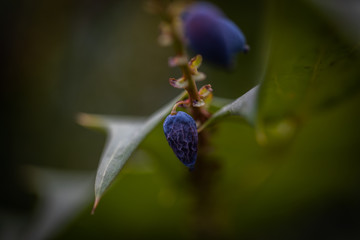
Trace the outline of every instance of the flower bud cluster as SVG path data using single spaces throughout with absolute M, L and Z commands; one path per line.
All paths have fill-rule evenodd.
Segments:
M 196 82 L 204 80 L 207 76 L 198 70 L 202 62 L 203 58 L 207 61 L 226 67 L 232 67 L 235 55 L 240 52 L 245 52 L 249 49 L 244 36 L 239 28 L 230 20 L 226 17 L 220 9 L 209 3 L 200 2 L 189 5 L 181 14 L 181 19 L 176 10 L 176 14 L 169 13 L 160 27 L 161 33 L 159 39 L 160 44 L 164 46 L 173 45 L 177 56 L 170 58 L 168 64 L 172 67 L 179 67 L 182 71 L 182 76 L 179 78 L 169 78 L 170 85 L 176 88 L 185 89 L 188 94 L 188 98 L 178 102 L 174 105 L 170 115 L 164 121 L 163 127 L 166 138 L 170 146 L 177 157 L 181 162 L 191 170 L 194 168 L 197 156 L 198 144 L 198 138 L 197 123 L 202 124 L 211 116 L 207 110 L 212 99 L 212 89 L 210 84 L 204 86 L 197 90 Z M 187 44 L 197 55 L 189 61 L 185 49 Z M 195 118 L 182 111 L 177 112 L 178 107 L 186 107 Z

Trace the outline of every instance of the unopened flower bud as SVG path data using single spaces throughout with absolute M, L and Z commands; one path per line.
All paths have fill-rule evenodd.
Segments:
M 181 162 L 191 170 L 193 169 L 196 161 L 197 155 L 198 136 L 196 124 L 193 118 L 185 112 L 180 111 L 173 115 L 170 114 L 165 120 L 163 126 L 164 132 L 167 140 L 170 146 L 177 157 Z
M 201 54 L 205 60 L 225 67 L 229 67 L 233 65 L 235 55 L 240 52 L 246 52 L 249 48 L 246 44 L 246 40 L 241 30 L 215 6 L 209 3 L 202 2 L 198 3 L 195 3 L 189 6 L 184 12 L 182 16 L 185 36 L 191 49 L 197 54 Z

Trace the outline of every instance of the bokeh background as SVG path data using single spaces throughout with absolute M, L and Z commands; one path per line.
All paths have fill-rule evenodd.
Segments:
M 95 214 L 90 216 L 96 170 L 107 135 L 84 128 L 76 124 L 76 115 L 80 112 L 112 115 L 147 116 L 180 93 L 168 84 L 168 78 L 180 76 L 180 71 L 167 66 L 168 58 L 173 55 L 172 49 L 159 46 L 157 42 L 160 18 L 145 12 L 144 1 L 46 1 L 34 0 L 30 1 L 6 1 L 1 7 L 4 30 L 2 40 L 3 75 L 1 86 L 2 110 L 1 125 L 2 151 L 0 217 L 0 239 L 143 239 L 192 239 L 196 224 L 191 226 L 196 212 L 193 208 L 194 199 L 187 179 L 189 174 L 173 155 L 165 140 L 160 125 L 149 135 L 129 160 L 113 185 L 105 195 Z M 236 239 L 358 239 L 360 235 L 359 206 L 360 150 L 360 94 L 359 54 L 360 38 L 360 6 L 358 1 L 314 0 L 279 1 L 214 1 L 243 31 L 251 48 L 248 55 L 238 55 L 236 68 L 229 71 L 204 63 L 201 69 L 208 77 L 205 83 L 211 83 L 216 96 L 235 99 L 260 82 L 264 81 L 259 115 L 270 133 L 290 126 L 284 123 L 293 121 L 293 113 L 304 113 L 293 137 L 274 136 L 274 146 L 261 146 L 256 139 L 256 130 L 239 119 L 233 118 L 218 125 L 213 136 L 214 154 L 222 164 L 215 178 L 212 211 L 217 227 L 212 234 L 216 237 Z M 315 87 L 308 82 L 318 75 L 321 80 Z M 315 90 L 310 92 L 311 98 L 302 97 L 309 86 Z M 321 59 L 316 53 L 325 45 Z M 294 62 L 293 55 L 301 59 Z M 274 82 L 278 73 L 280 80 Z

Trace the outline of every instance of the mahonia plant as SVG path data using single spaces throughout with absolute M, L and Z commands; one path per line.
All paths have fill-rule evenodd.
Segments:
M 216 215 L 211 213 L 213 207 L 211 202 L 216 173 L 221 167 L 221 161 L 211 153 L 212 148 L 210 139 L 212 135 L 209 126 L 227 116 L 234 115 L 239 116 L 254 128 L 255 138 L 260 145 L 277 147 L 291 142 L 310 114 L 323 109 L 339 97 L 318 92 L 322 83 L 332 74 L 351 70 L 351 64 L 354 59 L 355 48 L 341 56 L 336 54 L 326 55 L 323 50 L 333 46 L 337 53 L 343 53 L 344 45 L 337 40 L 324 48 L 319 48 L 314 52 L 316 44 L 320 46 L 331 35 L 313 34 L 318 27 L 312 28 L 295 18 L 299 31 L 295 30 L 293 35 L 304 34 L 305 38 L 315 36 L 314 41 L 298 50 L 299 40 L 294 38 L 285 38 L 279 35 L 271 45 L 271 49 L 282 49 L 281 56 L 289 51 L 295 56 L 289 56 L 291 61 L 296 67 L 291 64 L 284 64 L 276 55 L 270 60 L 275 64 L 268 70 L 260 69 L 260 84 L 233 101 L 215 98 L 211 84 L 206 84 L 198 89 L 197 82 L 206 80 L 206 75 L 199 71 L 202 61 L 228 69 L 234 66 L 236 54 L 250 50 L 239 27 L 227 17 L 218 7 L 206 2 L 197 2 L 187 5 L 181 4 L 180 0 L 148 0 L 148 10 L 161 16 L 159 43 L 164 46 L 173 46 L 175 54 L 168 61 L 169 66 L 181 69 L 181 76 L 168 78 L 170 85 L 185 91 L 147 118 L 137 118 L 105 116 L 88 114 L 79 114 L 78 121 L 83 126 L 101 129 L 108 133 L 107 142 L 96 174 L 94 212 L 101 198 L 132 154 L 149 133 L 163 121 L 165 137 L 176 156 L 193 173 L 185 175 L 191 188 L 196 210 L 197 228 L 210 228 L 216 224 L 209 224 Z M 284 106 L 278 111 L 278 103 L 289 100 L 289 105 Z M 350 71 L 347 79 L 356 79 L 357 73 Z M 313 69 L 308 67 L 317 59 Z M 288 81 L 291 76 L 295 76 L 290 85 Z M 264 57 L 264 66 L 270 55 Z M 192 53 L 190 58 L 187 52 L 188 48 Z M 325 57 L 331 57 L 326 61 L 321 61 Z M 312 53 L 303 55 L 304 50 Z M 299 83 L 304 79 L 306 86 Z M 299 93 L 295 88 L 302 86 Z M 271 76 L 275 73 L 281 78 Z M 279 86 L 286 83 L 284 89 Z M 344 56 L 349 57 L 346 63 Z M 350 66 L 349 70 L 343 66 Z
M 233 102 L 226 105 L 223 103 L 215 113 L 210 113 L 209 108 L 213 105 L 213 90 L 210 84 L 206 84 L 198 89 L 196 82 L 206 80 L 206 75 L 198 70 L 201 65 L 202 61 L 228 68 L 234 65 L 234 59 L 237 53 L 248 51 L 244 35 L 238 27 L 217 7 L 209 3 L 201 2 L 185 5 L 180 2 L 160 0 L 148 0 L 147 5 L 149 11 L 161 16 L 159 43 L 164 46 L 173 46 L 176 55 L 169 58 L 168 66 L 180 68 L 182 75 L 177 78 L 169 78 L 170 85 L 176 88 L 185 90 L 181 95 L 153 114 L 145 120 L 124 118 L 87 114 L 83 113 L 78 115 L 78 122 L 84 126 L 104 130 L 109 133 L 106 145 L 97 170 L 95 185 L 95 200 L 92 212 L 93 213 L 103 195 L 131 155 L 148 134 L 165 118 L 163 126 L 166 139 L 177 157 L 190 170 L 196 170 L 197 174 L 208 176 L 212 175 L 205 172 L 209 170 L 201 166 L 200 159 L 204 162 L 210 158 L 209 153 L 205 150 L 209 148 L 208 141 L 211 135 L 205 128 L 216 120 L 229 115 L 236 115 L 241 116 L 251 124 L 254 125 L 254 114 L 256 105 L 258 86 L 254 88 Z M 195 56 L 189 59 L 187 52 L 188 47 Z M 193 183 L 201 189 L 203 183 Z M 204 182 L 211 182 L 205 178 Z M 176 110 L 181 107 L 183 111 Z
M 177 158 L 192 172 L 183 176 L 187 178 L 184 184 L 188 184 L 194 209 L 190 224 L 202 239 L 221 238 L 213 235 L 206 236 L 201 233 L 217 233 L 216 225 L 220 223 L 214 202 L 216 194 L 216 177 L 222 162 L 219 156 L 212 155 L 211 137 L 214 130 L 207 127 L 227 116 L 234 115 L 239 116 L 254 129 L 255 138 L 259 145 L 273 147 L 277 150 L 294 139 L 299 129 L 314 111 L 322 111 L 345 96 L 349 94 L 348 88 L 356 85 L 348 85 L 336 94 L 332 91 L 338 82 L 338 78 L 333 78 L 328 93 L 321 91 L 322 83 L 326 83 L 331 74 L 348 72 L 347 81 L 357 79 L 358 73 L 352 69 L 353 60 L 359 60 L 356 56 L 356 47 L 347 48 L 338 38 L 330 39 L 324 47 L 323 42 L 333 35 L 333 29 L 317 24 L 312 27 L 298 19 L 296 15 L 286 27 L 291 26 L 292 37 L 283 37 L 280 30 L 284 29 L 275 26 L 274 39 L 265 52 L 263 67 L 270 61 L 269 70 L 259 69 L 259 84 L 235 100 L 221 100 L 213 95 L 213 90 L 210 84 L 204 84 L 198 89 L 197 83 L 206 80 L 206 74 L 198 70 L 203 62 L 226 70 L 235 66 L 236 58 L 239 53 L 246 53 L 250 49 L 240 28 L 233 22 L 215 5 L 205 2 L 196 2 L 186 5 L 180 0 L 147 0 L 147 6 L 149 11 L 161 17 L 159 43 L 163 46 L 173 46 L 174 56 L 169 58 L 168 65 L 181 69 L 181 76 L 169 76 L 169 83 L 172 87 L 182 90 L 182 93 L 147 118 L 135 118 L 80 114 L 77 121 L 83 126 L 101 129 L 108 133 L 107 142 L 98 167 L 95 182 L 95 199 L 92 213 L 104 194 L 132 154 L 149 133 L 163 121 L 163 128 L 166 140 Z M 283 9 L 281 9 L 278 19 L 274 13 L 274 20 L 269 19 L 272 27 L 284 19 Z M 314 38 L 310 43 L 298 47 L 301 40 L 296 38 L 301 35 L 305 39 Z M 284 64 L 282 55 L 288 56 L 291 64 Z M 279 54 L 270 53 L 270 49 L 281 50 Z M 275 11 L 280 5 L 270 8 L 270 11 Z M 318 31 L 320 26 L 328 32 Z M 283 101 L 289 101 L 289 104 L 281 105 Z M 187 50 L 191 53 L 190 57 Z

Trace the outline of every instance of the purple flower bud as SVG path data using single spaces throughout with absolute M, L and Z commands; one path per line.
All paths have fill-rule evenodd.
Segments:
M 163 126 L 164 132 L 167 140 L 170 146 L 175 154 L 181 162 L 191 170 L 193 169 L 196 161 L 197 155 L 198 136 L 196 124 L 193 118 L 185 112 L 180 111 L 173 115 L 169 115 L 165 120 Z
M 182 19 L 185 20 L 190 16 L 195 14 L 202 13 L 208 14 L 213 16 L 224 17 L 225 17 L 225 15 L 218 7 L 211 3 L 207 2 L 196 2 L 192 4 L 187 8 L 185 10 L 182 14 Z
M 245 37 L 239 28 L 230 20 L 215 6 L 209 3 L 197 3 L 192 5 L 187 9 L 186 9 L 183 15 L 184 29 L 185 36 L 191 49 L 197 54 L 201 54 L 205 60 L 226 67 L 230 67 L 233 63 L 235 55 L 240 52 L 246 52 L 248 48 Z

